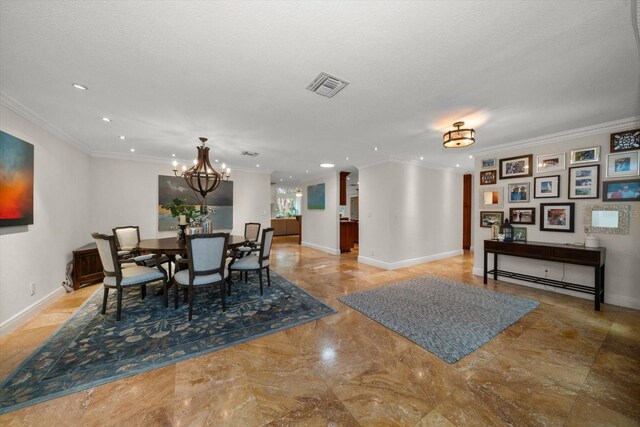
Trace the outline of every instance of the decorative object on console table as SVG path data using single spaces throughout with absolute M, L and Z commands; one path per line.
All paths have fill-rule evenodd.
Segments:
M 599 146 L 595 147 L 585 148 L 572 150 L 570 154 L 570 164 L 578 164 L 598 162 L 600 159 L 600 147 Z
M 507 242 L 512 242 L 514 239 L 514 229 L 509 222 L 509 220 L 510 219 L 506 218 L 500 228 L 500 232 L 504 237 L 504 241 Z
M 591 166 L 569 167 L 569 190 L 568 199 L 591 199 L 599 197 L 599 165 L 591 165 Z
M 555 154 L 543 155 L 537 156 L 536 173 L 544 173 L 565 170 L 566 166 L 566 153 L 557 153 Z
M 516 242 L 526 242 L 527 238 L 527 229 L 524 227 L 513 227 L 513 241 Z
M 498 227 L 503 221 L 503 211 L 480 211 L 480 227 L 491 228 L 494 224 L 498 224 Z
M 540 204 L 540 231 L 574 232 L 574 213 L 575 203 L 562 203 L 552 204 Z
M 508 184 L 507 188 L 507 192 L 508 198 L 509 203 L 526 203 L 530 201 L 530 182 L 522 182 L 520 183 Z
M 615 133 L 612 133 L 610 139 L 610 150 L 613 154 L 613 152 L 640 150 L 640 129 L 634 129 L 632 130 Z
M 481 171 L 480 174 L 480 185 L 495 185 L 497 181 L 497 171 L 495 170 L 490 170 L 486 171 Z
M 0 131 L 0 227 L 9 226 L 21 226 L 33 224 L 34 209 L 33 204 L 34 196 L 34 146 L 5 132 Z
M 603 181 L 603 201 L 640 201 L 640 179 L 631 179 L 633 180 L 611 181 Z
M 627 151 L 629 152 L 607 154 L 607 177 L 620 177 L 635 176 L 639 175 L 639 170 L 640 151 Z
M 103 268 L 99 254 L 95 243 L 90 243 L 82 247 L 72 251 L 73 259 L 73 289 L 78 290 L 81 286 L 92 283 L 98 282 L 103 280 L 104 276 Z
M 528 177 L 532 176 L 532 172 L 533 154 L 518 156 L 504 159 L 500 159 L 500 179 L 507 179 L 524 177 Z
M 560 175 L 551 175 L 553 176 L 537 177 L 534 178 L 534 198 L 555 198 L 560 197 Z
M 513 224 L 535 224 L 535 207 L 525 208 L 510 208 L 509 213 L 510 222 Z

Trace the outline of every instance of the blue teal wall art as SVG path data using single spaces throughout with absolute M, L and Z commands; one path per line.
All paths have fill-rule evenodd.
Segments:
M 313 185 L 307 187 L 307 209 L 325 209 L 325 183 Z
M 0 130 L 0 227 L 11 226 L 17 226 L 33 224 L 34 210 L 33 204 L 34 198 L 34 146 L 22 140 Z

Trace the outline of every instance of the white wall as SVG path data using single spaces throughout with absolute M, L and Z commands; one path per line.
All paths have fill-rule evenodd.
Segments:
M 601 146 L 600 165 L 600 181 L 615 179 L 606 177 L 606 158 L 609 151 L 609 132 L 524 148 L 507 150 L 491 155 L 476 156 L 474 179 L 478 183 L 481 160 L 485 158 L 506 158 L 520 155 L 533 154 L 534 164 L 538 155 L 567 152 L 567 170 L 555 172 L 537 174 L 534 169 L 532 178 L 499 180 L 497 186 L 505 188 L 505 199 L 507 184 L 518 182 L 530 182 L 533 193 L 534 176 L 560 175 L 560 197 L 549 199 L 531 199 L 531 203 L 509 203 L 505 200 L 504 208 L 500 209 L 507 215 L 511 207 L 536 207 L 535 225 L 521 225 L 527 228 L 527 238 L 531 241 L 562 243 L 584 243 L 583 209 L 587 205 L 616 204 L 609 202 L 602 202 L 602 183 L 600 183 L 600 199 L 568 199 L 568 179 L 569 157 L 571 149 Z M 613 235 L 597 234 L 601 245 L 607 248 L 606 263 L 606 284 L 605 301 L 613 304 L 636 308 L 640 308 L 640 286 L 638 286 L 640 274 L 640 202 L 623 202 L 619 204 L 630 205 L 632 211 L 629 235 Z M 582 284 L 591 286 L 594 282 L 592 268 L 578 266 L 504 256 L 500 258 L 500 269 L 514 271 L 537 276 L 544 276 L 544 266 L 551 266 L 549 278 Z M 540 203 L 575 202 L 575 233 L 540 231 Z M 478 193 L 486 186 L 476 185 L 474 197 L 474 274 L 482 275 L 483 265 L 483 240 L 490 238 L 490 229 L 479 227 L 479 212 Z M 548 286 L 547 290 L 566 293 L 584 298 L 593 299 L 594 295 L 566 291 Z M 513 281 L 528 286 L 541 287 L 532 283 Z
M 359 261 L 390 269 L 394 269 L 455 255 L 462 254 L 462 175 L 451 170 L 431 169 L 408 163 L 389 162 L 359 169 L 360 193 L 360 214 Z
M 34 224 L 29 226 L 0 228 L 0 325 L 4 325 L 20 313 L 34 306 L 50 295 L 62 289 L 61 283 L 65 278 L 66 263 L 71 259 L 71 251 L 90 242 L 89 231 L 89 191 L 90 177 L 88 156 L 52 135 L 21 116 L 0 105 L 0 128 L 10 134 L 34 145 L 34 175 L 35 179 L 34 198 Z M 36 282 L 37 291 L 34 297 L 30 295 L 30 282 Z
M 336 174 L 331 176 L 317 180 L 306 182 L 302 184 L 303 197 L 301 201 L 302 205 L 302 245 L 318 249 L 333 254 L 339 254 L 339 214 L 338 210 L 339 206 L 339 176 Z M 325 210 L 307 209 L 307 187 L 310 185 L 325 183 Z
M 91 201 L 91 230 L 110 234 L 113 227 L 121 225 L 140 225 L 141 238 L 165 237 L 175 235 L 174 231 L 158 232 L 158 175 L 172 175 L 170 162 L 166 164 L 93 157 L 91 161 L 92 188 Z M 260 222 L 264 228 L 270 226 L 270 175 L 266 173 L 255 173 L 235 169 L 232 174 L 234 185 L 233 234 L 244 235 L 244 222 Z

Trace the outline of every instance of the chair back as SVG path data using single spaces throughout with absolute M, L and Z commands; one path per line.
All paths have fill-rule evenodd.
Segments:
M 225 264 L 227 246 L 229 237 L 229 233 L 214 233 L 210 234 L 195 234 L 186 236 L 186 242 L 189 265 L 190 278 L 199 275 L 209 275 L 217 273 L 223 275 Z
M 112 229 L 113 233 L 115 237 L 116 247 L 122 250 L 130 250 L 136 247 L 140 241 L 139 226 L 124 226 L 122 227 L 117 227 Z
M 261 224 L 259 223 L 245 223 L 245 227 L 244 236 L 248 241 L 253 242 L 257 242 L 260 236 L 260 232 Z
M 114 236 L 97 233 L 92 233 L 92 237 L 96 244 L 102 264 L 104 272 L 106 276 L 114 276 L 118 277 L 121 276 L 121 271 L 117 259 L 118 259 Z
M 263 230 L 262 235 L 260 251 L 260 256 L 259 261 L 267 260 L 269 258 L 274 234 L 274 228 L 267 228 Z

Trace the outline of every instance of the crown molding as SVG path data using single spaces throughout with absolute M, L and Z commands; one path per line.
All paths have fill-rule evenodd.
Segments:
M 588 136 L 603 133 L 610 133 L 636 127 L 640 124 L 640 117 L 637 116 L 598 124 L 566 131 L 541 136 L 485 148 L 477 150 L 472 150 L 468 153 L 475 155 L 485 155 L 496 154 L 508 149 L 508 150 L 535 146 Z
M 436 170 L 443 170 L 452 171 L 456 173 L 466 173 L 466 171 L 461 168 L 457 168 L 449 166 L 444 166 L 427 162 L 414 160 L 408 160 L 393 156 L 389 156 L 382 160 L 370 163 L 358 165 L 354 165 L 359 171 L 365 169 L 384 164 L 389 163 L 393 163 L 407 165 L 412 165 L 427 169 Z
M 31 122 L 45 131 L 55 136 L 61 140 L 73 146 L 86 154 L 91 154 L 92 150 L 87 146 L 58 128 L 16 100 L 5 92 L 0 91 L 0 104 L 17 114 Z

